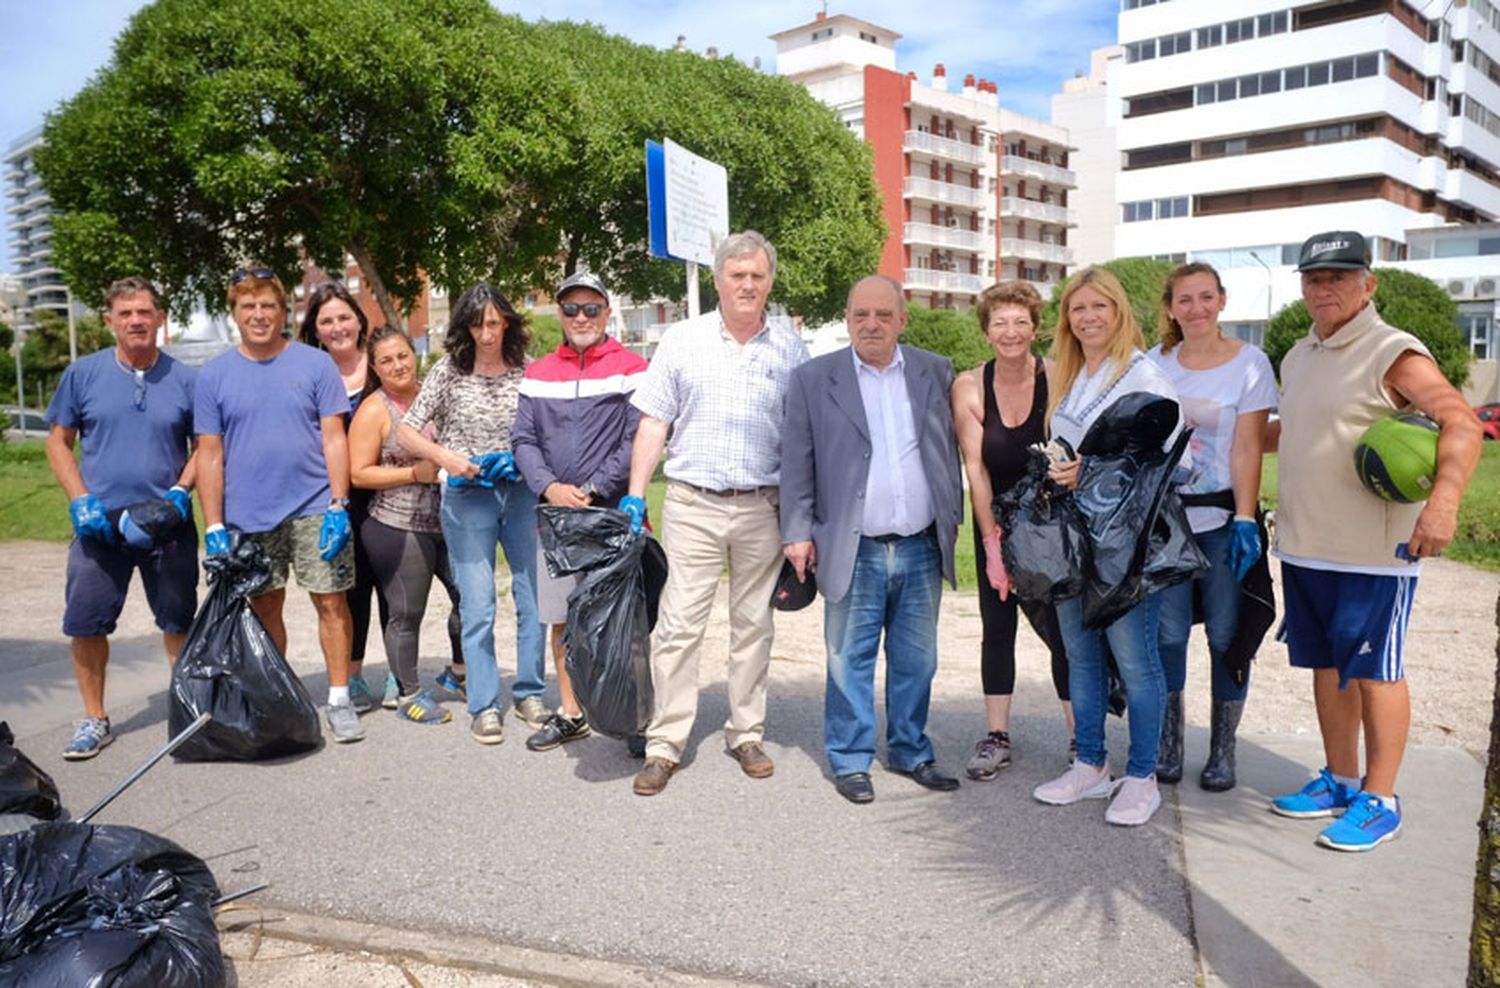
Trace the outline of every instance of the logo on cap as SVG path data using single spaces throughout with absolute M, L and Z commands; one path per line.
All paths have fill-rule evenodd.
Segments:
M 1309 258 L 1318 256 L 1331 251 L 1343 250 L 1351 246 L 1350 242 L 1346 240 L 1333 240 L 1331 241 L 1320 241 L 1309 246 L 1307 253 Z

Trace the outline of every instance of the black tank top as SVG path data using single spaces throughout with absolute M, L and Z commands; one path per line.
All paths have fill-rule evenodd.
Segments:
M 996 495 L 1009 489 L 1025 474 L 1028 456 L 1027 447 L 1045 440 L 1044 420 L 1048 399 L 1047 383 L 1043 362 L 1037 359 L 1031 412 L 1021 425 L 1012 429 L 1003 423 L 994 391 L 994 360 L 987 362 L 982 371 L 984 402 L 982 459 Z

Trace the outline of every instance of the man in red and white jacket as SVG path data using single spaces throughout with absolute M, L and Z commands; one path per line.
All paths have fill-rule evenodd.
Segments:
M 631 394 L 648 364 L 605 333 L 611 313 L 609 295 L 599 277 L 585 271 L 569 276 L 555 292 L 565 340 L 555 351 L 527 366 L 511 440 L 515 461 L 529 487 L 546 504 L 564 507 L 616 507 L 628 488 L 632 444 L 641 413 L 630 404 Z M 573 692 L 566 670 L 563 635 L 568 595 L 578 580 L 576 576 L 552 578 L 539 558 L 536 577 L 540 621 L 551 625 L 551 639 L 560 690 L 560 707 L 526 743 L 529 750 L 545 751 L 587 736 L 592 732 Z

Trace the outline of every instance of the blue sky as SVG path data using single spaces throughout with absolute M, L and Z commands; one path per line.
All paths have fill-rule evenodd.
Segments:
M 911 0 L 861 0 L 844 4 L 830 0 L 828 12 L 854 15 L 902 33 L 897 52 L 898 68 L 926 78 L 935 62 L 942 62 L 955 83 L 969 73 L 998 82 L 1002 105 L 1044 119 L 1049 118 L 1049 99 L 1076 70 L 1087 70 L 1091 49 L 1113 43 L 1119 0 L 945 0 L 939 18 Z M 0 146 L 41 124 L 44 114 L 77 91 L 110 58 L 113 40 L 142 3 L 136 0 L 0 0 Z M 585 20 L 648 45 L 670 47 L 681 34 L 695 51 L 712 46 L 749 64 L 757 55 L 767 72 L 774 68 L 774 46 L 766 36 L 811 21 L 822 5 L 816 0 L 772 0 L 734 4 L 688 0 L 495 0 L 495 7 L 528 19 Z M 0 260 L 0 270 L 9 266 L 8 254 Z

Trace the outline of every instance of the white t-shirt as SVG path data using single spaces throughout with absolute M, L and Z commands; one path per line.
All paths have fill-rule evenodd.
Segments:
M 1134 392 L 1146 392 L 1177 400 L 1177 391 L 1170 378 L 1143 354 L 1136 350 L 1126 371 L 1112 386 L 1118 366 L 1107 360 L 1090 376 L 1085 368 L 1079 375 L 1054 412 L 1051 422 L 1051 434 L 1066 440 L 1076 449 L 1092 424 L 1102 412 L 1124 395 Z M 1179 420 L 1162 448 L 1169 449 L 1183 428 L 1180 414 Z
M 1192 461 L 1188 479 L 1178 487 L 1181 493 L 1209 493 L 1231 489 L 1231 451 L 1238 415 L 1277 408 L 1279 397 L 1272 368 L 1262 350 L 1247 344 L 1230 360 L 1212 369 L 1196 370 L 1183 367 L 1179 360 L 1180 346 L 1163 355 L 1159 344 L 1147 356 L 1168 375 L 1176 388 L 1186 424 L 1194 430 L 1188 446 Z M 1211 507 L 1188 507 L 1187 512 L 1192 531 L 1201 532 L 1220 528 L 1232 518 L 1233 512 Z

